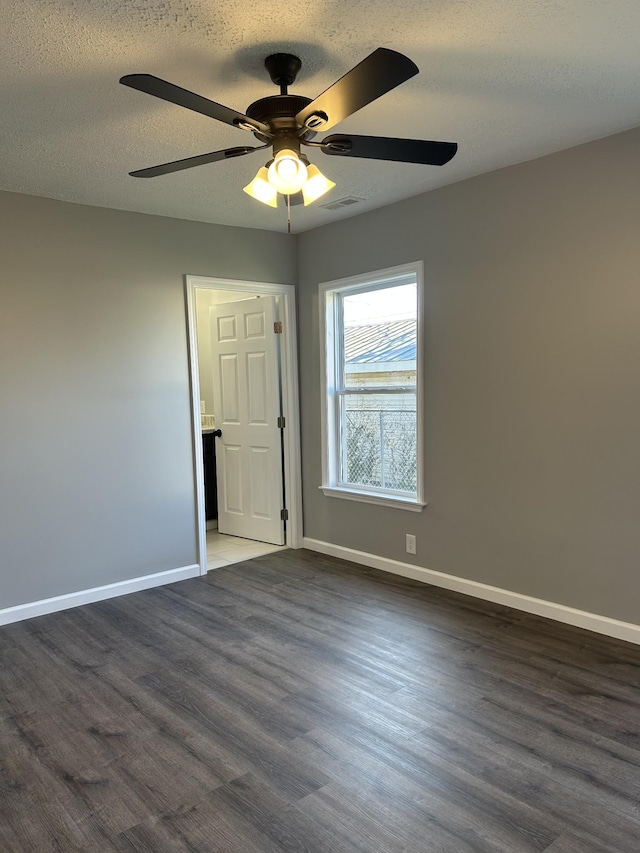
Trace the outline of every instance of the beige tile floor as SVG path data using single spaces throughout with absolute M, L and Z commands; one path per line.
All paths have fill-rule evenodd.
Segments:
M 282 550 L 288 546 L 279 546 L 219 533 L 217 530 L 208 530 L 207 535 L 207 566 L 208 570 L 219 568 L 256 557 Z

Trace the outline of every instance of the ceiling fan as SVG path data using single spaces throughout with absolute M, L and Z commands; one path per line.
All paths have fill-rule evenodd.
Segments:
M 274 84 L 280 87 L 280 94 L 262 98 L 250 104 L 244 114 L 149 74 L 124 75 L 119 81 L 124 85 L 210 117 L 251 133 L 263 144 L 259 146 L 237 146 L 130 172 L 133 177 L 150 178 L 271 148 L 274 155 L 244 190 L 254 198 L 273 207 L 277 206 L 278 193 L 287 196 L 288 202 L 310 204 L 334 186 L 301 151 L 301 146 L 320 149 L 326 155 L 373 159 L 431 165 L 445 165 L 457 152 L 457 143 L 347 134 L 333 134 L 320 141 L 313 140 L 318 131 L 325 131 L 418 73 L 418 67 L 404 54 L 385 48 L 378 48 L 315 99 L 287 93 L 302 66 L 299 58 L 289 53 L 274 53 L 265 59 L 265 66 Z

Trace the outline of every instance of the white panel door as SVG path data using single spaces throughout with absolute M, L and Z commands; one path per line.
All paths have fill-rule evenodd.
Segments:
M 213 306 L 210 310 L 214 403 L 216 425 L 223 433 L 216 440 L 216 456 L 218 503 L 218 528 L 219 532 L 276 544 L 284 544 L 282 464 L 280 430 L 277 422 L 280 411 L 277 350 L 278 338 L 274 331 L 275 301 L 272 296 Z

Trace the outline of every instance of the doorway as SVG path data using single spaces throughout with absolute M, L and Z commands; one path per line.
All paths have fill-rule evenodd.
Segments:
M 294 286 L 187 276 L 185 282 L 189 339 L 190 380 L 192 405 L 193 451 L 196 492 L 199 566 L 201 572 L 277 549 L 283 541 L 287 547 L 302 547 L 302 530 L 295 296 Z M 210 449 L 214 431 L 220 494 L 220 532 L 211 529 L 216 524 L 205 517 L 207 502 L 203 456 L 203 429 L 207 434 Z

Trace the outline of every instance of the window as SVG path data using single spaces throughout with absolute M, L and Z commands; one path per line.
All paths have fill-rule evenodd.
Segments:
M 422 484 L 422 413 L 421 346 L 422 264 L 412 264 L 385 271 L 320 285 L 321 333 L 324 346 L 323 385 L 323 492 L 328 495 L 420 511 L 424 507 Z

